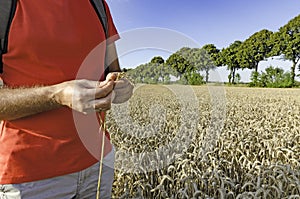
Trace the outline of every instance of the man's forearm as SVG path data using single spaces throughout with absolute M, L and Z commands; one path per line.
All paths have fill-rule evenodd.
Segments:
M 62 106 L 55 101 L 53 94 L 55 90 L 55 86 L 46 86 L 44 87 L 22 88 L 13 89 L 9 88 L 4 88 L 0 89 L 0 120 L 13 120 L 28 116 L 58 108 Z
M 27 88 L 19 88 L 15 89 L 5 88 L 0 89 L 0 120 L 13 120 L 32 115 L 65 106 L 82 113 L 86 113 L 101 109 L 102 110 L 107 110 L 110 108 L 112 99 L 112 92 L 114 85 L 115 76 L 110 76 L 110 79 L 102 82 L 87 80 L 73 80 L 50 86 Z

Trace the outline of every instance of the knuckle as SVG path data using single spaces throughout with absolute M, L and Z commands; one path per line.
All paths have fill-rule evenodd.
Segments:
M 112 100 L 109 99 L 105 100 L 104 105 L 105 106 L 110 106 L 111 102 L 111 101 Z
M 76 108 L 76 110 L 80 112 L 84 112 L 85 110 L 85 108 L 81 105 L 77 105 Z

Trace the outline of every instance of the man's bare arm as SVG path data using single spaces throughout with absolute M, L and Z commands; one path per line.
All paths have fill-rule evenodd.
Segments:
M 106 110 L 110 108 L 111 104 L 111 93 L 114 83 L 113 81 L 107 81 L 100 83 L 96 81 L 82 80 L 74 80 L 50 86 L 44 86 L 28 88 L 18 88 L 14 89 L 10 88 L 4 88 L 0 89 L 0 120 L 13 120 L 32 115 L 51 110 L 64 106 L 67 106 L 77 111 L 86 113 L 100 109 Z
M 18 88 L 14 89 L 8 88 L 4 88 L 0 89 L 0 120 L 12 120 L 50 110 L 61 107 L 62 105 L 56 102 L 52 94 L 53 87 L 36 87 L 32 88 Z

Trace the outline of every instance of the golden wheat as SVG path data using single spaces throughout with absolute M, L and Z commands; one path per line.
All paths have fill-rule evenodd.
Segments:
M 265 89 L 225 87 L 226 99 L 214 99 L 213 95 L 206 86 L 192 87 L 198 100 L 195 107 L 189 107 L 190 112 L 197 109 L 197 119 L 190 115 L 192 120 L 197 120 L 196 133 L 190 134 L 186 131 L 192 128 L 190 124 L 182 120 L 182 105 L 178 97 L 168 87 L 148 85 L 137 89 L 127 106 L 114 106 L 108 115 L 107 124 L 112 135 L 112 140 L 117 149 L 115 180 L 113 186 L 113 198 L 122 198 L 230 198 L 300 198 L 300 89 Z M 171 142 L 177 142 L 178 149 L 167 145 Z M 135 155 L 139 161 L 134 161 L 130 158 Z M 122 111 L 127 111 L 127 117 L 122 116 Z M 190 143 L 183 149 L 181 143 Z M 224 114 L 224 122 L 219 118 Z M 158 150 L 164 146 L 164 151 Z

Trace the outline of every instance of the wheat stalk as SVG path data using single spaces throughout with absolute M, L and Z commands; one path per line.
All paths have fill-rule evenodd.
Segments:
M 105 138 L 106 128 L 105 113 L 104 111 L 100 111 L 99 113 L 98 111 L 98 116 L 100 120 L 99 134 L 100 132 L 101 134 L 101 130 L 103 130 L 102 135 L 101 156 L 100 154 L 99 171 L 98 182 L 97 189 L 97 194 L 96 199 L 100 199 L 100 195 L 101 181 L 102 177 L 103 163 L 104 154 L 105 144 Z M 119 73 L 118 73 L 116 78 L 115 81 L 117 81 L 121 78 L 125 77 L 125 73 L 123 72 Z M 102 112 L 104 116 L 102 120 L 101 114 Z
M 95 198 L 100 199 L 100 194 L 101 182 L 102 176 L 103 162 L 104 154 L 105 140 L 106 124 L 105 119 L 105 115 L 103 119 L 102 121 L 101 113 L 103 113 L 105 114 L 105 112 L 98 112 L 98 116 L 100 119 L 100 123 L 99 132 L 100 134 L 102 129 L 103 130 L 102 135 L 102 139 L 101 152 L 99 166 L 99 174 L 98 178 L 97 193 L 97 197 Z

